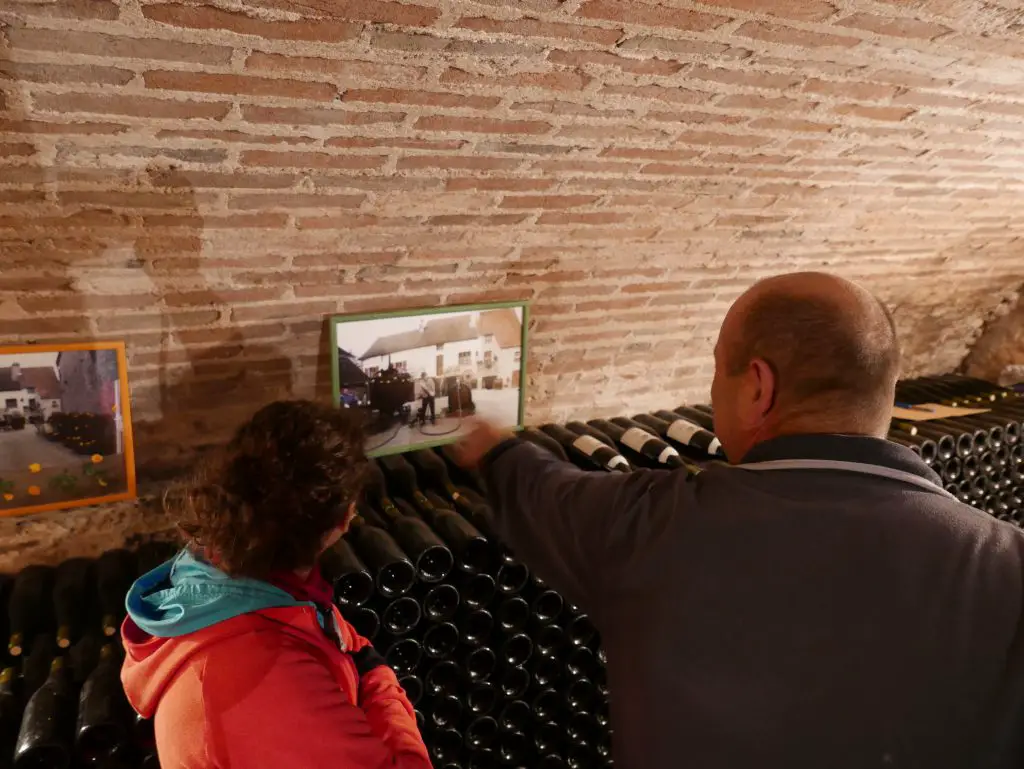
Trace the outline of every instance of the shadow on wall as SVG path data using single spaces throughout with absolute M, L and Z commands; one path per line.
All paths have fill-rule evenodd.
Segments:
M 214 194 L 201 199 L 182 164 L 132 138 L 137 127 L 106 122 L 89 125 L 65 123 L 63 115 L 33 111 L 33 91 L 39 78 L 34 65 L 4 60 L 0 49 L 0 200 L 9 214 L 0 217 L 0 324 L 9 331 L 8 341 L 56 341 L 125 340 L 127 346 L 140 483 L 179 475 L 205 447 L 223 442 L 243 419 L 263 402 L 292 396 L 292 360 L 277 347 L 248 340 L 244 328 L 230 325 L 231 288 L 203 267 L 212 255 L 203 253 L 204 209 L 214 211 L 224 203 Z

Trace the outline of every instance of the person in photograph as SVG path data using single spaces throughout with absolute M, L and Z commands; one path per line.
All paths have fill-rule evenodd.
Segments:
M 421 372 L 420 378 L 416 381 L 416 399 L 420 401 L 420 406 L 418 417 L 420 422 L 425 423 L 427 410 L 429 409 L 431 423 L 436 425 L 435 402 L 436 386 L 434 380 L 427 376 L 426 372 Z
M 887 308 L 865 288 L 836 276 L 813 272 L 776 276 L 757 283 L 729 308 L 717 339 L 711 396 L 715 431 L 728 457 L 696 474 L 643 468 L 627 474 L 586 472 L 527 441 L 480 421 L 462 444 L 462 463 L 479 469 L 492 500 L 497 531 L 520 560 L 592 617 L 607 655 L 615 765 L 623 767 L 725 769 L 1000 769 L 1019 768 L 1024 719 L 1024 531 L 959 501 L 942 487 L 940 477 L 910 449 L 887 440 L 900 367 L 896 326 Z
M 233 766 L 302 769 L 343 765 L 355 769 L 430 769 L 431 764 L 410 703 L 392 671 L 366 638 L 359 636 L 333 603 L 333 586 L 322 576 L 317 560 L 342 537 L 352 521 L 368 465 L 360 422 L 352 412 L 304 401 L 276 402 L 257 412 L 225 448 L 203 466 L 182 490 L 168 497 L 167 505 L 189 542 L 175 558 L 138 579 L 127 596 L 128 616 L 122 629 L 126 657 L 121 676 L 129 701 L 138 713 L 154 721 L 159 762 L 162 769 L 198 769 Z

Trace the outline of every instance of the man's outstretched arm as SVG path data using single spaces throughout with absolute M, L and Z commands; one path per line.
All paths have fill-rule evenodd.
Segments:
M 612 597 L 636 564 L 650 558 L 657 544 L 693 491 L 682 473 L 657 470 L 639 470 L 629 474 L 585 472 L 561 460 L 534 444 L 508 437 L 488 450 L 479 462 L 494 508 L 500 534 L 516 555 L 561 593 L 593 615 L 600 615 L 600 606 Z

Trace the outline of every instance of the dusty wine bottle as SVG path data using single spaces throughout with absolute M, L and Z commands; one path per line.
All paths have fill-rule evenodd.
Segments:
M 595 685 L 585 678 L 580 678 L 571 683 L 566 694 L 566 702 L 572 711 L 588 713 L 593 712 L 600 700 L 600 696 Z
M 470 575 L 461 585 L 460 592 L 463 604 L 469 608 L 481 609 L 489 605 L 497 591 L 497 585 L 494 578 L 485 574 Z
M 459 632 L 454 624 L 447 622 L 431 625 L 423 635 L 422 643 L 424 651 L 429 658 L 439 659 L 449 656 L 457 647 L 460 639 Z
M 52 599 L 54 579 L 54 571 L 52 567 L 35 565 L 24 568 L 15 578 L 8 606 L 10 636 L 8 650 L 11 656 L 20 656 L 26 648 L 32 644 L 36 634 L 53 629 Z
M 415 674 L 423 656 L 421 644 L 417 640 L 406 637 L 397 640 L 390 645 L 384 655 L 386 662 L 390 665 L 397 675 L 410 675 Z
M 570 643 L 574 646 L 586 646 L 591 642 L 596 634 L 596 630 L 590 621 L 588 616 L 584 614 L 579 614 L 570 618 L 566 626 L 566 632 Z
M 402 549 L 408 556 L 416 568 L 418 574 L 423 581 L 430 583 L 441 582 L 454 566 L 454 559 L 450 551 L 425 522 L 416 517 L 407 517 L 398 509 L 389 497 L 380 494 L 377 501 L 382 504 L 383 518 L 368 504 L 358 505 L 359 514 L 368 523 L 388 529 Z
M 530 620 L 530 607 L 525 600 L 517 596 L 504 600 L 499 606 L 496 613 L 496 619 L 500 630 L 507 634 L 514 633 L 523 629 Z
M 515 667 L 521 667 L 528 661 L 533 654 L 534 646 L 532 641 L 529 636 L 523 633 L 517 633 L 505 639 L 501 645 L 498 653 L 503 662 L 507 665 Z
M 385 598 L 395 598 L 407 592 L 415 582 L 416 573 L 415 567 L 392 536 L 382 529 L 371 525 L 363 517 L 356 515 L 346 538 L 359 559 L 363 562 L 373 575 L 378 592 Z
M 456 624 L 462 642 L 468 646 L 475 647 L 484 645 L 488 642 L 494 627 L 494 620 L 491 613 L 483 609 L 468 609 L 460 612 L 456 619 Z
M 562 677 L 562 663 L 558 658 L 551 656 L 546 657 L 542 656 L 536 656 L 529 662 L 529 669 L 533 679 L 537 686 L 543 688 L 549 688 L 554 686 L 559 683 Z
M 395 492 L 414 504 L 416 512 L 424 518 L 441 537 L 456 556 L 459 567 L 471 573 L 486 572 L 491 562 L 491 547 L 486 538 L 464 517 L 449 509 L 443 501 L 435 495 L 433 501 L 419 488 L 415 470 L 403 456 L 397 454 L 379 458 L 378 461 Z M 396 505 L 401 506 L 398 499 Z
M 430 755 L 436 763 L 443 764 L 456 761 L 463 745 L 463 735 L 454 728 L 434 730 L 429 746 Z
M 567 645 L 567 639 L 565 631 L 556 624 L 541 625 L 534 623 L 534 629 L 532 637 L 536 653 L 543 657 L 558 657 Z
M 380 629 L 380 622 L 379 615 L 373 610 L 364 606 L 353 609 L 346 609 L 344 612 L 345 619 L 350 623 L 359 635 L 371 641 L 375 639 Z
M 474 750 L 469 752 L 466 769 L 494 769 L 498 765 L 496 753 L 490 749 Z
M 71 735 L 75 722 L 75 701 L 68 682 L 63 658 L 56 657 L 51 661 L 48 679 L 29 698 L 23 715 L 14 753 L 14 767 L 52 767 L 56 769 L 68 769 L 72 758 Z
M 524 765 L 528 760 L 530 752 L 530 744 L 527 738 L 520 732 L 505 732 L 500 739 L 498 752 L 500 764 L 507 766 L 519 767 Z
M 423 697 L 424 687 L 423 683 L 419 677 L 414 675 L 406 675 L 398 679 L 399 685 L 405 693 L 411 705 L 416 706 Z
M 458 590 L 454 585 L 447 583 L 433 585 L 423 584 L 414 589 L 413 594 L 419 596 L 423 614 L 427 621 L 435 623 L 446 622 L 454 617 L 460 603 L 460 595 Z
M 518 437 L 534 444 L 546 450 L 563 461 L 568 462 L 569 458 L 561 444 L 543 432 L 537 430 L 532 428 L 527 428 L 518 433 Z
M 15 744 L 19 730 L 22 714 L 22 703 L 18 688 L 19 681 L 16 668 L 11 665 L 0 670 L 0 748 L 3 758 L 0 762 L 0 766 L 9 766 L 9 757 L 13 755 Z
M 678 461 L 678 453 L 647 430 L 636 428 L 627 434 L 627 429 L 611 421 L 602 419 L 595 419 L 588 422 L 591 427 L 605 433 L 621 447 L 623 453 L 632 465 L 639 467 L 662 468 L 668 466 L 660 460 L 663 459 L 669 463 L 671 455 L 675 454 Z M 660 444 L 663 448 L 655 451 Z
M 545 723 L 541 723 L 534 731 L 534 745 L 540 755 L 544 756 L 560 752 L 562 748 L 564 731 L 562 727 L 554 722 L 550 721 Z
M 653 429 L 635 420 L 623 417 L 616 417 L 608 421 L 621 427 L 624 431 L 620 440 L 662 467 L 674 468 L 683 467 L 684 464 L 677 450 L 662 440 Z
M 426 692 L 432 696 L 436 696 L 444 694 L 451 695 L 458 693 L 462 677 L 460 669 L 456 663 L 449 660 L 445 660 L 435 663 L 426 676 L 425 683 Z
M 431 697 L 423 708 L 433 726 L 443 729 L 457 727 L 462 713 L 462 704 L 458 697 L 450 695 L 441 695 L 435 697 Z
M 137 563 L 132 553 L 125 549 L 115 549 L 103 553 L 96 562 L 96 572 L 97 598 L 101 613 L 101 629 L 104 636 L 111 637 L 117 635 L 126 614 L 125 605 L 125 598 L 134 580 Z
M 56 642 L 60 649 L 67 649 L 83 634 L 92 603 L 91 599 L 94 594 L 94 565 L 92 559 L 82 558 L 71 558 L 64 561 L 56 568 L 53 597 L 57 627 Z
M 408 596 L 402 596 L 392 601 L 385 609 L 381 617 L 382 628 L 392 636 L 405 636 L 412 632 L 420 622 L 422 614 L 419 603 L 413 598 Z
M 542 625 L 550 624 L 556 621 L 562 613 L 564 606 L 564 600 L 560 594 L 551 590 L 545 590 L 534 598 L 531 608 L 531 613 L 534 620 Z
M 496 577 L 497 590 L 504 596 L 510 596 L 519 593 L 528 583 L 530 575 L 528 568 L 523 564 L 513 559 L 507 559 L 500 568 Z
M 683 406 L 679 406 L 671 411 L 678 416 L 696 423 L 709 432 L 714 433 L 713 416 L 706 411 L 698 408 Z
M 473 509 L 475 504 L 456 484 L 449 473 L 445 462 L 438 454 L 428 448 L 406 453 L 407 460 L 414 466 L 418 476 L 425 485 L 430 486 L 444 493 L 456 506 L 458 510 L 472 521 Z M 490 532 L 481 529 L 482 533 L 491 540 Z
M 630 472 L 628 461 L 617 452 L 591 435 L 578 434 L 560 425 L 549 423 L 540 427 L 544 433 L 561 444 L 569 458 L 584 469 L 595 469 L 620 472 Z
M 489 714 L 495 707 L 499 699 L 498 689 L 492 684 L 487 682 L 481 682 L 472 688 L 467 699 L 468 708 L 471 713 L 477 716 L 483 716 Z
M 516 666 L 506 666 L 504 671 L 502 671 L 502 678 L 500 686 L 502 692 L 502 696 L 506 699 L 518 699 L 524 695 L 529 687 L 530 677 L 524 668 L 520 668 Z
M 76 746 L 79 757 L 91 766 L 107 759 L 128 737 L 131 712 L 120 679 L 121 658 L 115 643 L 108 643 L 101 646 L 99 662 L 81 689 L 79 700 L 76 734 Z
M 531 723 L 533 716 L 530 706 L 525 701 L 519 700 L 513 700 L 506 703 L 503 707 L 497 720 L 500 728 L 504 731 L 520 732 L 526 729 Z
M 321 554 L 319 561 L 321 571 L 325 579 L 334 585 L 335 600 L 342 606 L 361 606 L 373 595 L 374 581 L 368 570 L 345 540 L 340 540 Z
M 464 659 L 464 665 L 469 681 L 473 683 L 485 680 L 493 673 L 497 663 L 497 659 L 493 650 L 488 647 L 477 647 L 469 652 Z
M 714 433 L 693 421 L 667 410 L 659 410 L 654 412 L 653 416 L 667 424 L 663 436 L 678 443 L 703 452 L 712 456 L 724 456 L 724 452 L 718 439 Z M 651 416 L 642 414 L 634 417 L 637 421 L 645 422 L 642 418 Z
M 499 734 L 499 723 L 492 717 L 484 715 L 474 719 L 467 728 L 465 734 L 466 746 L 472 750 L 480 750 L 488 748 L 492 745 Z

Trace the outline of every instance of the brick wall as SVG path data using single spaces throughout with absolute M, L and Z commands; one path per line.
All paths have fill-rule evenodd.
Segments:
M 893 306 L 906 343 L 908 374 L 957 367 L 989 315 L 1019 285 L 1024 259 L 1017 239 L 1024 222 L 1024 48 L 1021 13 L 1004 0 L 749 0 L 665 1 L 560 0 L 246 0 L 219 5 L 133 0 L 5 0 L 0 6 L 0 326 L 4 340 L 126 338 L 129 348 L 140 458 L 148 472 L 171 471 L 199 444 L 219 437 L 256 404 L 276 396 L 324 394 L 328 384 L 324 314 L 433 304 L 530 297 L 534 304 L 530 413 L 533 419 L 616 412 L 705 396 L 716 329 L 729 302 L 757 277 L 791 269 L 824 268 L 862 280 Z
M 999 306 L 990 322 L 971 349 L 962 366 L 963 370 L 970 375 L 979 377 L 1009 385 L 1024 382 L 1024 291 L 1016 303 L 1006 302 Z

